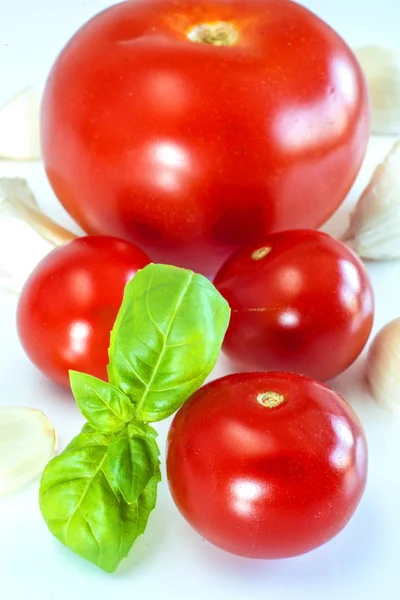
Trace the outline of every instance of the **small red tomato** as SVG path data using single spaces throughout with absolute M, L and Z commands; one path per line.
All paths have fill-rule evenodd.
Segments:
M 147 265 L 150 261 L 146 254 L 128 242 L 115 238 L 103 236 L 89 236 L 76 239 L 54 250 L 40 262 L 28 279 L 22 291 L 17 308 L 17 324 L 20 340 L 29 358 L 47 377 L 64 386 L 69 386 L 69 369 L 78 370 L 103 379 L 107 378 L 108 351 L 110 334 L 122 300 L 125 286 L 138 270 Z
M 167 452 L 167 475 L 172 496 L 180 512 L 199 534 L 212 543 L 234 554 L 257 558 L 281 558 L 295 556 L 313 550 L 338 534 L 348 522 L 360 501 L 365 487 L 367 470 L 367 445 L 362 427 L 352 408 L 339 396 L 325 385 L 299 375 L 282 373 L 248 373 L 226 376 L 199 389 L 176 414 L 169 433 Z
M 230 358 L 252 370 L 287 371 L 300 373 L 324 381 L 338 375 L 352 364 L 362 351 L 369 337 L 373 322 L 374 303 L 371 283 L 363 264 L 347 246 L 324 233 L 312 230 L 295 230 L 282 232 L 265 237 L 262 244 L 248 247 L 237 252 L 225 263 L 215 278 L 216 287 L 229 303 L 232 310 L 230 325 L 224 341 L 224 350 Z

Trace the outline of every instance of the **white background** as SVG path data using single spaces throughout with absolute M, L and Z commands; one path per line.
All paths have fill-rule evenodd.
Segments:
M 105 600 L 111 598 L 222 600 L 278 600 L 290 598 L 297 600 L 375 599 L 398 600 L 400 596 L 399 540 L 400 536 L 400 424 L 389 414 L 375 405 L 364 384 L 364 354 L 350 370 L 331 383 L 357 410 L 366 428 L 370 451 L 369 483 L 359 509 L 346 529 L 329 544 L 303 557 L 284 561 L 252 561 L 228 555 L 206 543 L 187 526 L 174 507 L 164 482 L 160 487 L 158 504 L 145 534 L 135 545 L 128 559 L 114 575 L 110 576 L 75 556 L 53 539 L 41 518 L 37 503 L 38 480 L 19 493 L 0 500 L 0 600 Z M 68 39 L 83 22 L 110 3 L 103 0 L 0 0 L 0 105 L 21 89 L 45 77 L 56 55 Z M 15 320 L 16 297 L 0 293 L 0 405 L 26 405 L 40 408 L 48 414 L 58 431 L 61 449 L 78 431 L 82 421 L 69 393 L 58 388 L 39 374 L 24 356 L 16 335 Z M 302 2 L 331 24 L 352 45 L 378 43 L 400 48 L 399 28 L 400 6 L 397 0 L 310 0 Z M 367 264 L 375 288 L 377 308 L 374 333 L 387 321 L 400 315 L 400 262 Z M 26 176 L 43 209 L 66 226 L 74 227 L 50 191 L 40 164 L 0 163 L 0 176 Z M 371 139 L 364 166 L 347 202 L 327 226 L 328 231 L 339 235 L 345 227 L 349 208 L 361 191 L 373 168 L 389 149 L 394 139 Z M 164 442 L 168 423 L 159 426 L 161 446 Z M 214 375 L 225 372 L 222 358 Z

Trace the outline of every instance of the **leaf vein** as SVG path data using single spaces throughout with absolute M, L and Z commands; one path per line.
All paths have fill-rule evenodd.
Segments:
M 181 293 L 177 302 L 165 335 L 165 339 L 160 353 L 158 359 L 148 383 L 145 387 L 146 388 L 141 398 L 138 403 L 138 410 L 145 402 L 158 370 L 163 360 L 166 349 L 166 345 L 165 340 L 168 339 L 168 336 L 171 330 L 177 313 L 180 307 L 187 292 L 193 281 L 194 273 L 190 273 L 189 278 L 182 292 Z M 152 279 L 151 280 L 147 291 L 147 295 L 149 292 Z
M 74 516 L 78 510 L 80 511 L 81 506 L 86 497 L 93 482 L 96 477 L 101 470 L 102 472 L 102 467 L 106 459 L 108 450 L 107 451 L 107 447 L 104 455 L 92 477 L 89 478 L 89 481 L 75 510 L 68 520 L 65 526 L 66 530 L 66 538 L 68 538 L 69 527 Z
M 146 385 L 145 381 L 141 378 L 137 371 L 133 367 L 125 356 L 122 350 L 120 350 L 120 354 L 129 370 L 133 372 L 141 383 L 144 385 L 142 386 L 146 386 Z
M 88 519 L 86 515 L 82 512 L 81 508 L 79 508 L 79 512 L 83 518 L 85 522 L 86 522 L 92 536 L 98 548 L 99 563 L 101 560 L 102 552 L 100 544 Z
M 148 302 L 149 292 L 154 279 L 154 273 L 153 273 L 149 281 L 148 287 L 146 293 L 145 299 L 146 303 L 146 308 L 150 319 L 157 331 L 160 333 L 164 340 L 165 340 L 168 333 L 168 331 L 165 335 L 161 330 L 153 317 L 152 312 L 151 314 L 150 308 Z

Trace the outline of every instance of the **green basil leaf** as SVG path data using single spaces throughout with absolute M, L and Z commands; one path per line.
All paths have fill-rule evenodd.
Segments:
M 148 518 L 156 503 L 157 485 L 160 480 L 159 462 L 157 458 L 149 473 L 148 483 L 134 503 L 128 504 L 121 493 L 113 488 L 109 481 L 108 453 L 114 437 L 101 434 L 84 426 L 84 431 L 75 438 L 60 455 L 56 457 L 47 465 L 42 477 L 40 489 L 40 506 L 42 514 L 51 532 L 64 544 L 77 554 L 108 572 L 113 572 L 127 555 L 136 538 L 144 532 Z
M 128 504 L 133 504 L 145 489 L 159 464 L 159 449 L 156 440 L 157 435 L 154 429 L 147 425 L 133 421 L 114 438 L 109 447 L 107 464 L 109 481 L 113 489 L 119 491 Z
M 131 548 L 137 538 L 144 533 L 151 513 L 156 505 L 158 484 L 161 480 L 161 472 L 158 465 L 155 473 L 138 499 L 134 504 L 123 503 L 121 511 L 123 522 L 125 525 L 121 542 L 120 554 L 124 558 L 128 555 Z
M 200 387 L 215 365 L 229 321 L 230 311 L 228 304 L 212 284 L 204 277 L 187 270 L 165 265 L 150 264 L 136 274 L 126 287 L 123 302 L 111 334 L 108 371 L 110 382 L 128 395 L 135 404 L 137 418 L 149 422 L 161 420 L 174 413 L 194 391 Z
M 121 391 L 108 383 L 89 375 L 74 371 L 70 371 L 70 381 L 73 394 L 82 413 L 93 427 L 102 433 L 112 433 L 120 430 L 134 417 L 134 408 L 128 397 Z
M 94 433 L 97 431 L 93 426 L 88 423 L 85 423 L 82 428 L 81 431 L 83 433 Z

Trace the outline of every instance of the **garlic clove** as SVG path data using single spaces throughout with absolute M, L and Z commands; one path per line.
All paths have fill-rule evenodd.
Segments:
M 0 110 L 0 158 L 16 160 L 38 160 L 41 158 L 40 137 L 40 110 L 42 94 L 42 87 L 36 86 L 27 89 L 13 98 L 4 106 Z
M 22 407 L 0 407 L 0 494 L 15 491 L 22 487 L 42 472 L 45 466 L 54 455 L 56 446 L 56 433 L 47 417 L 40 410 Z
M 385 326 L 378 334 L 373 341 L 370 347 L 367 359 L 366 370 L 366 376 L 372 395 L 379 404 L 392 411 L 395 415 L 400 417 L 400 317 Z
M 39 209 L 39 206 L 33 193 L 24 179 L 20 178 L 0 178 L 0 205 L 11 197 L 17 197 L 25 204 L 34 208 Z
M 369 183 L 363 192 L 351 216 L 349 228 L 341 239 L 352 248 L 360 257 L 375 260 L 386 260 L 400 257 L 400 141 L 394 145 L 386 158 L 375 170 Z
M 372 133 L 388 135 L 400 133 L 400 52 L 393 51 L 388 49 L 377 46 L 367 46 L 356 49 L 355 53 L 358 59 L 366 77 L 370 93 L 371 103 L 371 127 Z
M 21 179 L 6 179 L 0 179 L 0 288 L 16 293 L 20 292 L 29 275 L 41 260 L 54 248 L 75 238 L 74 234 L 55 223 L 41 211 L 25 180 Z

